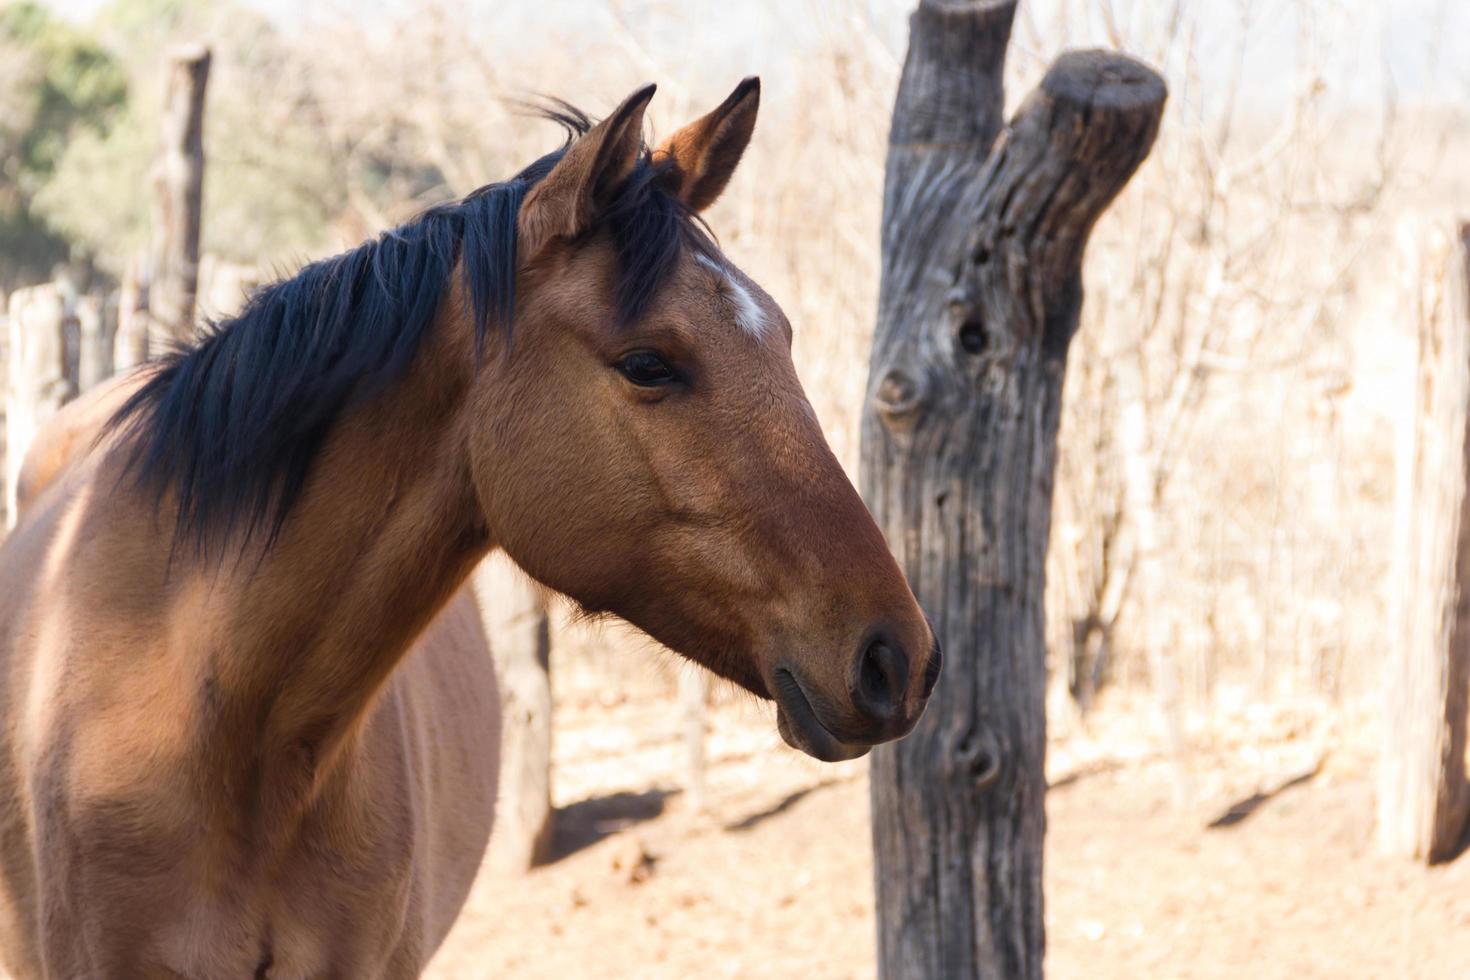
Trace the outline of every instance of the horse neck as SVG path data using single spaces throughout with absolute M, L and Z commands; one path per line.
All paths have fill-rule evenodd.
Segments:
M 286 807 L 309 801 L 354 738 L 375 697 L 405 652 L 489 548 L 463 454 L 462 406 L 474 357 L 431 339 L 406 378 L 380 397 L 340 420 L 314 464 L 303 492 L 276 541 L 263 555 L 248 553 L 219 571 L 200 571 L 184 594 L 179 622 L 207 624 L 212 634 L 197 646 L 211 661 L 200 666 L 210 706 L 202 741 L 213 748 L 207 768 L 249 769 L 237 786 L 252 787 Z

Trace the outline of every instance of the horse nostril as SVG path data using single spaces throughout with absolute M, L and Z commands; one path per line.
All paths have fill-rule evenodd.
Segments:
M 936 637 L 932 647 L 928 663 L 926 664 L 922 694 L 925 699 L 929 698 L 933 691 L 940 676 L 943 660 L 942 649 Z
M 894 717 L 901 707 L 907 684 L 907 662 L 902 652 L 891 647 L 881 638 L 870 643 L 862 653 L 855 693 L 858 707 L 876 721 L 885 722 Z

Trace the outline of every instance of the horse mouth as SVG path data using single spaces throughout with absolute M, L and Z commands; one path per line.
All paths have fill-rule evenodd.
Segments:
M 872 746 L 845 742 L 835 736 L 820 720 L 808 697 L 792 672 L 783 667 L 774 671 L 773 695 L 777 705 L 777 727 L 782 739 L 790 746 L 822 762 L 835 762 L 856 759 L 866 754 Z

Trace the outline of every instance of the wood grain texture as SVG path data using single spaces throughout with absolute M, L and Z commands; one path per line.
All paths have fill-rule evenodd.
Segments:
M 172 51 L 167 62 L 160 154 L 154 169 L 153 245 L 149 293 L 151 324 L 161 335 L 149 337 L 150 353 L 162 351 L 174 343 L 192 338 L 194 331 L 202 214 L 202 194 L 205 160 L 202 140 L 206 92 L 211 62 L 210 49 L 192 44 Z
M 1467 780 L 1467 701 L 1470 697 L 1470 447 L 1470 226 L 1463 227 L 1444 281 L 1435 283 L 1420 329 L 1415 413 L 1399 451 L 1395 546 L 1395 647 L 1385 659 L 1384 728 L 1379 763 L 1376 831 L 1379 849 L 1385 854 L 1435 862 L 1457 855 L 1470 818 L 1470 784 Z
M 914 13 L 887 161 L 880 302 L 863 424 L 862 488 L 945 647 L 945 672 L 924 719 L 909 738 L 874 750 L 871 775 L 880 974 L 884 978 L 1040 977 L 1044 944 L 1041 879 L 1044 820 L 1045 664 L 1042 597 L 1063 374 L 1082 299 L 1081 260 L 1093 224 L 1139 166 L 1152 146 L 1167 93 L 1158 74 L 1129 58 L 1099 51 L 1063 54 L 1005 131 L 1000 130 L 1003 60 L 1015 7 L 1013 2 L 925 3 Z

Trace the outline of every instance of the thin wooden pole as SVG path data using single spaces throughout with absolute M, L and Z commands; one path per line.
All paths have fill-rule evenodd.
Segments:
M 686 768 L 685 790 L 687 802 L 691 809 L 701 810 L 707 805 L 707 754 L 709 675 L 707 671 L 685 667 L 680 672 L 678 678 L 678 693 L 683 721 Z
M 158 350 L 193 337 L 200 247 L 204 169 L 203 129 L 206 91 L 211 59 L 209 48 L 191 45 L 172 50 L 167 61 L 160 155 L 154 170 L 153 250 L 151 258 L 150 309 L 157 336 L 150 338 L 150 346 Z

